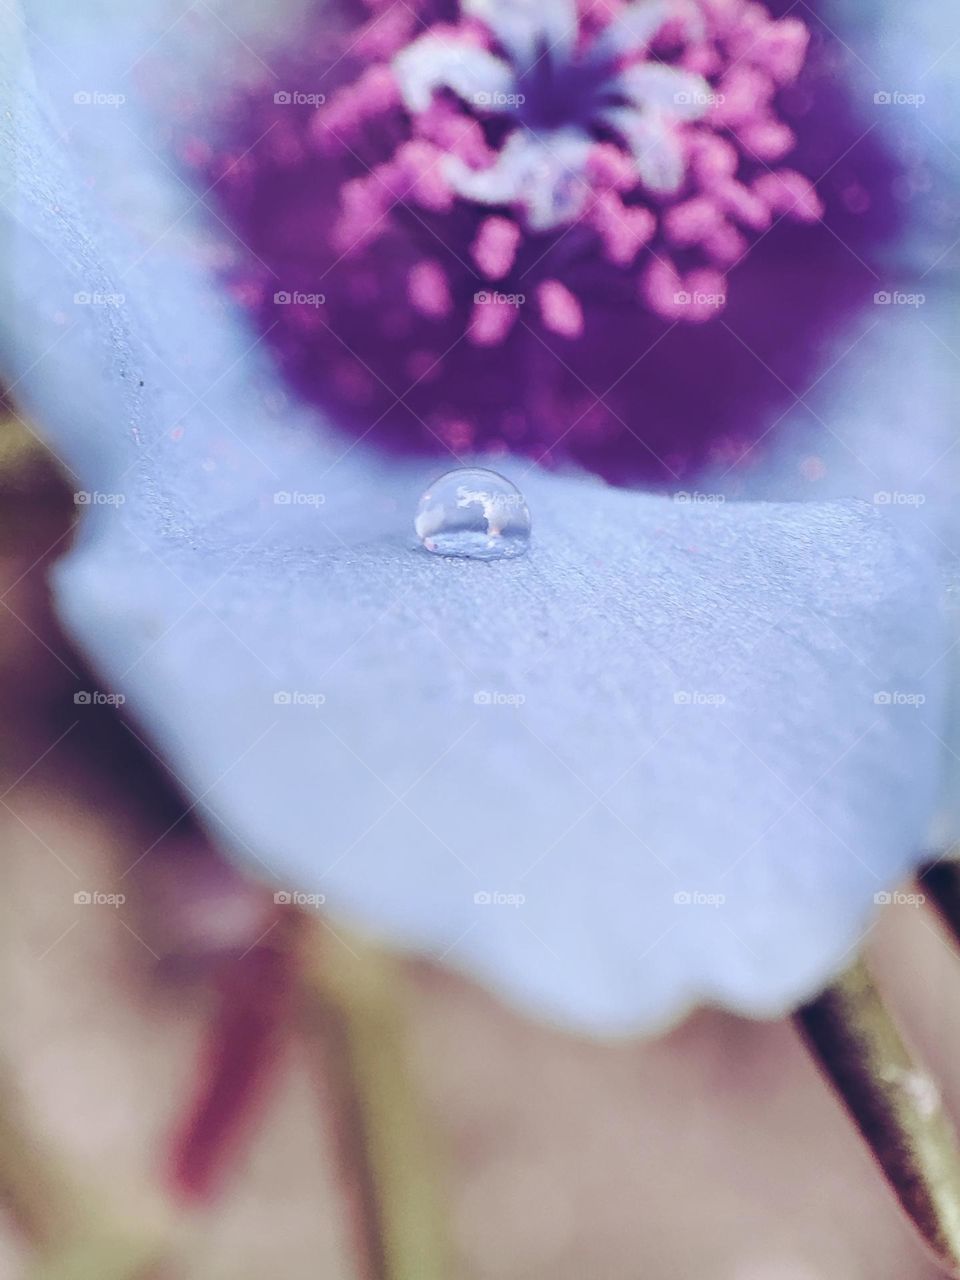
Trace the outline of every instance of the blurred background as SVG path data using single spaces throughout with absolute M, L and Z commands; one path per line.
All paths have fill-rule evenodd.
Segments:
M 17 410 L 12 396 L 0 432 L 0 708 L 5 726 L 0 761 L 0 823 L 4 853 L 0 955 L 3 1212 L 0 1216 L 0 1277 L 160 1276 L 176 1280 L 256 1280 L 273 1271 L 295 1280 L 386 1275 L 373 1235 L 364 1130 L 337 1005 L 298 982 L 297 913 L 274 903 L 272 890 L 242 880 L 221 861 L 191 817 L 191 805 L 119 708 L 88 697 L 98 684 L 58 627 L 47 587 L 47 568 L 69 546 L 77 513 L 73 495 Z M 450 1244 L 439 1272 L 455 1280 L 917 1280 L 933 1275 L 870 1158 L 788 1023 L 756 1024 L 707 1010 L 649 1043 L 591 1044 L 521 1020 L 463 980 L 423 963 L 386 961 L 397 980 L 396 1023 L 373 1023 L 373 1054 L 382 1047 L 388 1113 L 405 1064 L 420 1111 L 414 1141 L 429 1147 Z M 938 922 L 924 910 L 892 905 L 868 938 L 885 993 L 943 1084 L 948 1104 L 960 1116 L 960 970 Z M 350 944 L 312 919 L 301 927 L 321 936 L 321 953 L 337 968 Z

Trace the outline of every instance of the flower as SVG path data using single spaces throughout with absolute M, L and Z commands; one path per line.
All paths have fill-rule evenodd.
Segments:
M 750 480 L 754 500 L 736 502 L 716 471 L 672 496 L 611 487 L 579 473 L 549 473 L 516 455 L 500 462 L 528 498 L 536 530 L 530 554 L 505 564 L 453 563 L 421 552 L 410 527 L 419 492 L 445 462 L 387 455 L 298 399 L 219 284 L 231 235 L 168 168 L 171 102 L 196 104 L 212 65 L 222 69 L 245 47 L 274 60 L 263 30 L 229 17 L 171 35 L 165 10 L 111 11 L 110 41 L 89 41 L 89 14 L 58 15 L 28 7 L 28 65 L 15 68 L 16 108 L 3 128 L 19 180 L 9 214 L 18 228 L 0 349 L 14 391 L 91 496 L 78 543 L 56 569 L 54 587 L 63 622 L 166 759 L 198 812 L 225 847 L 275 882 L 325 897 L 328 907 L 480 978 L 529 1011 L 596 1032 L 648 1030 L 707 1000 L 755 1015 L 776 1014 L 817 989 L 859 941 L 878 893 L 916 866 L 937 808 L 949 646 L 940 615 L 942 550 L 952 544 L 949 395 L 952 373 L 926 330 L 946 332 L 933 234 L 897 240 L 899 287 L 927 269 L 923 324 L 910 304 L 882 305 L 822 338 L 818 378 L 792 410 L 813 426 L 788 433 Z M 188 36 L 186 57 L 164 45 L 164 64 L 185 78 L 154 115 L 122 73 L 152 46 Z M 106 94 L 129 90 L 122 109 L 73 100 L 99 82 Z
M 856 59 L 813 12 L 775 19 L 755 3 L 639 3 L 628 6 L 453 6 L 422 0 L 416 7 L 378 6 L 340 31 L 326 15 L 311 20 L 251 83 L 226 88 L 213 107 L 214 126 L 185 121 L 179 151 L 248 253 L 233 254 L 223 272 L 300 393 L 332 414 L 341 428 L 390 447 L 526 453 L 551 466 L 574 460 L 618 483 L 675 483 L 708 460 L 757 466 L 794 389 L 816 378 L 818 344 L 876 292 L 875 258 L 898 230 L 900 164 L 882 133 L 866 128 L 853 88 Z

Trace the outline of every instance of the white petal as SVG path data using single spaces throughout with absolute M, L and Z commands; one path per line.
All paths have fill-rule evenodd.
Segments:
M 442 88 L 450 89 L 465 102 L 486 111 L 508 111 L 507 101 L 514 89 L 514 73 L 510 66 L 487 50 L 444 36 L 426 35 L 406 47 L 394 60 L 392 65 L 406 106 L 413 112 L 420 112 L 428 107 L 435 92 Z
M 589 55 L 592 61 L 611 61 L 624 55 L 643 51 L 675 10 L 666 0 L 642 0 L 625 9 L 611 24 L 602 31 L 590 47 Z
M 653 107 L 667 115 L 686 120 L 700 119 L 708 109 L 711 99 L 710 85 L 702 76 L 658 63 L 646 62 L 626 68 L 613 82 L 638 108 Z
M 503 146 L 494 165 L 484 170 L 474 170 L 454 156 L 445 163 L 445 173 L 452 186 L 465 198 L 485 204 L 520 204 L 526 209 L 528 225 L 534 230 L 548 230 L 574 219 L 582 207 L 588 189 L 580 176 L 591 146 L 590 140 L 577 131 L 558 131 L 536 135 L 525 129 L 518 129 Z
M 607 109 L 600 117 L 619 133 L 633 154 L 644 185 L 652 192 L 668 194 L 678 189 L 684 177 L 683 156 L 679 143 L 672 131 L 668 120 L 653 108 L 641 112 L 626 107 Z

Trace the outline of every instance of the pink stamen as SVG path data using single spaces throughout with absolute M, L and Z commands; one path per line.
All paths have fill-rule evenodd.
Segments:
M 734 128 L 752 122 L 766 112 L 776 87 L 772 79 L 757 68 L 736 64 L 720 80 L 718 99 L 712 113 L 712 122 L 717 126 Z
M 470 249 L 471 255 L 479 270 L 491 281 L 499 281 L 506 277 L 514 264 L 521 237 L 521 230 L 516 222 L 502 216 L 490 216 L 482 222 Z
M 729 224 L 720 223 L 701 242 L 701 246 L 711 261 L 721 267 L 730 267 L 740 260 L 748 251 L 749 242 L 736 228 Z
M 315 113 L 312 123 L 313 136 L 322 150 L 333 153 L 347 140 L 355 138 L 366 124 L 398 108 L 400 104 L 400 95 L 395 79 L 387 66 L 375 65 L 365 71 L 355 83 L 340 90 L 333 95 L 322 111 Z
M 584 319 L 581 305 L 573 293 L 558 280 L 550 279 L 540 283 L 537 290 L 537 296 L 543 321 L 546 328 L 560 336 L 572 339 L 580 337 L 584 330 Z
M 771 218 L 768 206 L 756 193 L 739 182 L 732 180 L 716 186 L 714 193 L 719 205 L 744 226 L 758 232 L 766 230 L 770 226 Z
M 642 247 L 652 239 L 656 229 L 656 218 L 650 210 L 641 206 L 626 207 L 614 192 L 606 192 L 597 197 L 587 215 L 587 220 L 600 237 L 605 256 L 611 263 L 622 266 L 629 265 Z
M 703 241 L 716 229 L 719 218 L 719 210 L 714 200 L 705 196 L 699 196 L 667 210 L 663 220 L 663 228 L 668 239 L 677 247 L 690 247 Z
M 787 126 L 773 119 L 767 119 L 745 125 L 738 130 L 738 137 L 744 148 L 759 160 L 767 162 L 774 162 L 780 160 L 794 148 L 796 141 L 793 131 Z
M 468 337 L 473 346 L 490 347 L 500 345 L 506 338 L 516 322 L 518 314 L 518 306 L 509 303 L 498 301 L 492 296 L 485 300 L 476 300 L 473 305 L 468 333 Z
M 479 169 L 490 167 L 497 155 L 487 146 L 480 122 L 465 116 L 450 103 L 442 99 L 435 99 L 427 109 L 415 118 L 413 125 L 416 136 L 432 144 L 440 150 L 457 156 L 470 166 Z
M 401 145 L 396 152 L 396 163 L 406 188 L 397 194 L 402 200 L 411 200 L 425 208 L 437 212 L 448 212 L 453 206 L 454 194 L 443 173 L 444 151 L 426 141 L 414 140 Z
M 823 217 L 824 210 L 823 203 L 808 178 L 796 171 L 787 169 L 760 175 L 752 184 L 754 192 L 776 213 L 783 213 L 803 222 L 815 222 Z
M 453 303 L 446 274 L 438 262 L 431 260 L 425 260 L 413 265 L 408 275 L 408 292 L 411 303 L 420 313 L 432 319 L 444 319 L 452 313 Z

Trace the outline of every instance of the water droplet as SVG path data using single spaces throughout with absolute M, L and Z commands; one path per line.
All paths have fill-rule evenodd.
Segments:
M 494 471 L 478 468 L 463 468 L 448 472 L 434 481 L 420 499 L 415 520 L 416 533 L 427 550 L 435 554 L 485 560 L 519 557 L 528 549 L 531 527 L 530 513 L 523 496 L 513 483 Z

